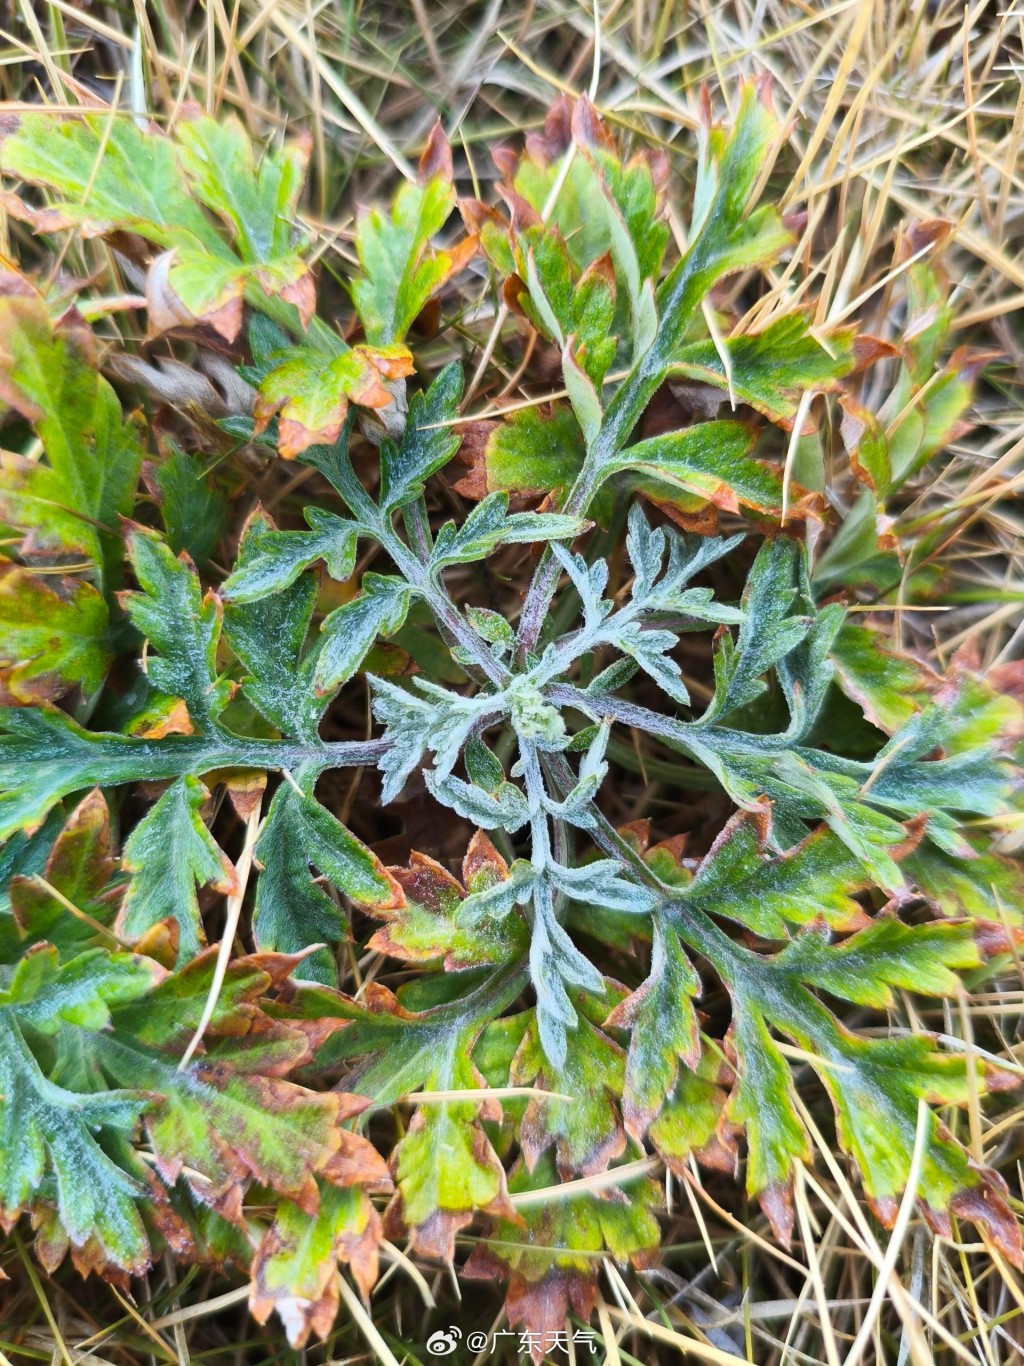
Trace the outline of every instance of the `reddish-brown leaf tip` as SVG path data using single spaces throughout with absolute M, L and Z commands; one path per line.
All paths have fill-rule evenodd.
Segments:
M 791 1182 L 777 1183 L 768 1186 L 758 1193 L 757 1197 L 762 1210 L 769 1222 L 776 1238 L 785 1249 L 791 1248 L 794 1223 L 793 1186 Z
M 450 184 L 454 178 L 454 171 L 451 147 L 440 120 L 437 120 L 432 127 L 417 169 L 417 179 L 422 186 L 439 176 Z

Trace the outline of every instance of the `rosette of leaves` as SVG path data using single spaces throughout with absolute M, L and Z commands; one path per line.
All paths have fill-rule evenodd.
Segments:
M 535 1333 L 592 1308 L 601 1257 L 643 1265 L 657 1248 L 659 1190 L 644 1159 L 738 1169 L 783 1241 L 791 1240 L 793 1181 L 813 1155 L 792 1067 L 807 1067 L 833 1102 L 836 1134 L 881 1221 L 892 1224 L 913 1174 L 924 1218 L 944 1233 L 966 1218 L 1018 1266 L 1021 1236 L 998 1177 L 973 1162 L 942 1113 L 1014 1078 L 919 1031 L 853 1029 L 849 1010 L 893 1012 L 902 992 L 954 996 L 962 974 L 1013 952 L 1017 938 L 1018 873 L 982 837 L 1014 817 L 1021 711 L 957 659 L 943 679 L 890 650 L 815 593 L 808 541 L 781 534 L 783 507 L 814 511 L 777 465 L 754 456 L 755 422 L 715 418 L 657 432 L 642 425 L 663 386 L 698 377 L 783 429 L 858 362 L 852 331 L 817 338 L 803 315 L 784 314 L 753 335 L 724 335 L 710 296 L 721 279 L 775 262 L 793 239 L 774 206 L 756 201 L 779 132 L 763 86 L 746 88 L 731 132 L 703 120 L 685 249 L 668 265 L 661 164 L 622 158 L 586 103 L 560 107 L 523 160 L 503 162 L 509 216 L 469 209 L 508 303 L 558 352 L 568 400 L 546 420 L 510 419 L 473 448 L 482 496 L 460 520 L 433 515 L 428 491 L 459 445 L 460 366 L 448 364 L 383 429 L 371 464 L 354 444 L 351 410 L 286 427 L 304 396 L 310 344 L 258 271 L 247 274 L 249 365 L 262 443 L 315 469 L 325 496 L 305 507 L 303 529 L 280 529 L 256 507 L 228 575 L 215 589 L 152 528 L 127 526 L 131 587 L 112 600 L 141 641 L 133 686 L 118 706 L 73 717 L 42 700 L 3 713 L 0 822 L 12 891 L 4 938 L 12 1047 L 0 1108 L 3 1141 L 34 1156 L 1 1193 L 6 1219 L 25 1210 L 95 1261 L 135 1270 L 149 1257 L 145 1212 L 173 1210 L 185 1255 L 215 1259 L 237 1229 L 250 1256 L 255 1316 L 279 1312 L 295 1344 L 328 1333 L 339 1303 L 338 1261 L 369 1291 L 382 1226 L 423 1255 L 452 1260 L 471 1220 L 487 1221 L 468 1274 L 507 1277 L 509 1319 Z M 390 212 L 362 216 L 353 296 L 370 348 L 387 359 L 464 254 L 433 242 L 452 205 L 451 163 L 433 138 L 417 185 L 404 186 Z M 683 785 L 696 776 L 728 797 L 734 813 L 704 858 L 608 821 L 604 796 L 619 732 L 643 733 Z M 335 768 L 376 769 L 384 806 L 421 781 L 431 801 L 477 828 L 458 873 L 423 855 L 390 869 L 319 798 L 319 778 Z M 148 801 L 111 868 L 87 886 L 61 880 L 56 839 L 66 809 L 95 811 L 139 783 Z M 518 619 L 455 601 L 450 572 L 521 545 L 535 560 Z M 402 965 L 402 981 L 344 992 L 335 950 L 348 937 L 350 906 L 380 922 L 366 946 Z M 394 1193 L 381 1221 L 369 1197 L 389 1180 L 363 1136 L 341 1127 L 361 1105 L 415 1107 L 387 1156 Z M 220 1149 L 222 1092 L 250 1108 L 259 1094 L 287 1153 Z M 387 678 L 374 662 L 416 616 L 451 669 Z M 376 736 L 325 740 L 319 729 L 336 696 L 368 673 Z M 68 1189 L 63 1142 L 107 1180 L 117 1231 Z M 255 957 L 206 950 L 203 907 L 227 897 L 229 935 L 251 932 Z M 762 536 L 754 555 L 735 537 L 682 534 L 677 524 L 710 530 L 709 508 L 749 512 Z M 233 792 L 248 832 L 241 855 L 230 859 L 208 795 Z M 606 543 L 589 533 L 608 505 L 629 506 L 614 590 Z M 706 635 L 709 695 L 695 701 L 678 643 Z M 269 1224 L 239 1218 L 238 1201 L 248 1179 L 274 1193 Z M 156 154 L 207 204 L 179 132 Z M 219 1158 L 197 1183 L 162 1145 L 171 1132 L 181 1160 L 202 1142 Z M 499 456 L 540 469 L 554 448 L 559 471 L 503 478 Z M 529 486 L 549 495 L 543 510 L 513 510 L 508 495 Z M 317 620 L 318 575 L 349 595 Z M 730 1003 L 717 1031 L 696 1006 L 712 990 Z M 52 124 L 57 149 L 76 144 L 89 120 Z M 742 592 L 715 592 L 722 564 L 744 567 Z M 344 1092 L 303 1090 L 289 1076 L 298 1067 L 306 1084 L 344 1074 Z M 198 1114 L 183 1093 L 196 1075 L 212 1083 Z M 61 1113 L 64 1092 L 95 1112 L 93 1125 Z M 50 136 L 35 122 L 7 137 L 14 149 Z M 668 511 L 676 526 L 654 524 L 634 492 Z M 60 189 L 31 161 L 22 178 Z M 148 1132 L 153 1162 L 138 1157 L 139 1125 Z M 253 436 L 252 414 L 237 413 L 234 430 Z M 99 1125 L 103 1157 L 85 1142 Z M 353 582 L 366 549 L 375 565 Z

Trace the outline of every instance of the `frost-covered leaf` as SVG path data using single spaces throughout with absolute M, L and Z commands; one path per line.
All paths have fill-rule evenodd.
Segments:
M 711 913 L 726 916 L 767 939 L 786 939 L 789 926 L 811 923 L 819 918 L 837 929 L 853 928 L 863 921 L 864 913 L 855 896 L 871 884 L 866 868 L 832 831 L 821 825 L 799 844 L 780 854 L 773 854 L 768 839 L 767 811 L 739 814 L 730 821 L 680 896 Z
M 778 538 L 764 542 L 748 578 L 742 600 L 745 616 L 734 643 L 731 635 L 723 631 L 718 638 L 715 659 L 715 696 L 701 721 L 718 720 L 739 708 L 750 704 L 766 690 L 764 676 L 806 640 L 812 626 L 812 616 L 792 611 L 798 606 L 795 551 L 791 542 Z
M 650 1141 L 671 1170 L 683 1177 L 693 1158 L 706 1166 L 735 1175 L 738 1163 L 737 1127 L 727 1120 L 728 1088 L 734 1077 L 717 1046 L 704 1043 L 695 1065 L 679 1066 L 674 1088 L 668 1093 L 660 1112 L 650 1125 L 649 1133 Z
M 502 783 L 494 794 L 454 776 L 438 778 L 431 773 L 427 775 L 428 787 L 435 797 L 465 818 L 487 829 L 503 828 L 511 833 L 523 826 L 529 818 L 529 807 L 519 788 L 512 783 Z
M 454 522 L 446 522 L 438 532 L 431 559 L 431 567 L 436 571 L 453 564 L 473 562 L 484 558 L 501 544 L 515 544 L 554 540 L 571 539 L 585 529 L 587 524 L 580 518 L 554 513 L 521 512 L 508 514 L 508 494 L 498 492 L 490 495 L 474 508 L 458 528 Z
M 689 706 L 690 694 L 682 678 L 680 666 L 667 652 L 673 649 L 679 643 L 676 634 L 669 630 L 646 629 L 639 623 L 632 623 L 615 632 L 615 642 L 622 651 L 636 662 L 642 670 L 650 676 L 667 696 L 682 706 Z
M 316 644 L 306 646 L 318 590 L 314 578 L 296 567 L 290 540 L 283 555 L 279 549 L 285 536 L 304 537 L 304 533 L 279 533 L 263 509 L 257 507 L 242 530 L 235 570 L 228 580 L 242 585 L 241 600 L 229 596 L 223 613 L 226 639 L 246 669 L 241 690 L 260 713 L 283 733 L 314 741 L 328 699 L 319 696 L 311 683 L 317 659 Z M 349 524 L 325 512 L 311 515 L 318 552 L 329 560 L 337 553 L 348 556 Z M 279 585 L 272 595 L 251 602 L 249 590 L 265 586 L 269 574 Z M 309 545 L 305 544 L 298 558 L 304 562 Z
M 354 569 L 358 525 L 325 510 L 311 507 L 304 512 L 310 531 L 279 531 L 267 525 L 253 545 L 244 562 L 239 564 L 223 585 L 224 595 L 232 602 L 251 602 L 290 587 L 303 571 L 322 560 L 333 578 L 344 580 L 350 577 Z
M 520 1140 L 527 1164 L 532 1169 L 548 1146 L 555 1145 L 558 1168 L 565 1180 L 571 1175 L 592 1175 L 603 1170 L 624 1151 L 626 1140 L 618 1103 L 624 1083 L 625 1058 L 622 1049 L 600 1027 L 621 998 L 621 991 L 605 985 L 600 993 L 573 991 L 576 1024 L 566 1032 L 565 1058 L 550 1060 L 536 1020 L 531 1020 L 511 1066 L 511 1078 L 517 1084 L 533 1083 L 566 1099 L 538 1096 L 530 1100 L 520 1126 Z
M 741 505 L 768 515 L 779 516 L 782 505 L 782 480 L 779 474 L 750 456 L 756 433 L 746 425 L 729 420 L 699 424 L 681 431 L 650 438 L 627 448 L 606 467 L 608 474 L 624 470 L 645 474 L 670 488 L 677 487 L 699 496 L 722 510 L 736 512 Z
M 404 580 L 367 573 L 363 579 L 360 594 L 331 613 L 324 621 L 322 627 L 323 641 L 318 654 L 314 676 L 314 688 L 321 694 L 331 693 L 352 677 L 362 664 L 378 635 L 391 635 L 401 627 L 408 611 L 410 591 Z
M 399 443 L 385 441 L 381 448 L 381 485 L 379 503 L 381 512 L 386 515 L 419 495 L 426 480 L 449 461 L 459 444 L 458 429 L 449 425 L 456 415 L 462 388 L 462 371 L 457 365 L 450 365 L 441 372 L 425 394 L 418 394 L 411 400 L 405 431 Z
M 389 748 L 379 764 L 384 777 L 382 799 L 388 803 L 398 795 L 428 749 L 443 757 L 442 762 L 435 765 L 435 777 L 447 775 L 457 762 L 459 751 L 480 719 L 494 707 L 487 695 L 465 698 L 442 693 L 441 699 L 422 696 L 376 676 L 373 680 L 373 714 L 385 725 Z M 493 796 L 493 789 L 488 786 L 481 789 L 485 795 Z
M 463 885 L 434 860 L 414 852 L 407 868 L 390 870 L 405 895 L 405 905 L 390 912 L 378 908 L 374 913 L 387 923 L 373 935 L 368 946 L 407 962 L 429 962 L 442 958 L 447 971 L 504 963 L 521 955 L 528 940 L 527 926 L 517 914 L 470 917 L 462 911 L 468 896 L 483 897 L 499 892 L 510 882 L 508 867 L 486 835 L 478 830 L 468 849 L 462 866 Z
M 922 709 L 939 682 L 933 671 L 917 660 L 892 650 L 879 631 L 847 621 L 843 624 L 832 645 L 830 656 L 834 664 L 836 681 L 845 693 L 859 704 L 868 720 L 890 735 Z
M 425 1089 L 447 1092 L 466 1090 L 468 1094 L 465 1102 L 449 1098 L 426 1100 L 419 1105 L 406 1134 L 397 1147 L 393 1161 L 398 1193 L 389 1214 L 391 1224 L 409 1229 L 410 1245 L 422 1254 L 452 1261 L 456 1233 L 470 1222 L 477 1210 L 512 1215 L 507 1196 L 505 1171 L 478 1121 L 479 1102 L 471 1097 L 482 1081 L 469 1056 L 472 1037 L 460 1036 L 439 1052 L 435 1066 L 424 1078 Z M 494 1102 L 483 1102 L 483 1114 L 494 1117 Z
M 692 1069 L 699 1056 L 698 1026 L 692 998 L 700 994 L 700 980 L 681 945 L 677 934 L 656 916 L 653 921 L 653 942 L 650 974 L 640 987 L 616 1006 L 606 1021 L 607 1026 L 631 1031 L 623 1082 L 622 1107 L 626 1128 L 638 1140 L 671 1091 L 679 1071 Z
M 172 918 L 179 928 L 179 961 L 183 963 L 196 956 L 205 940 L 195 886 L 210 886 L 224 895 L 237 889 L 235 869 L 210 834 L 199 811 L 209 794 L 195 778 L 185 776 L 175 782 L 136 826 L 124 847 L 123 866 L 133 874 L 118 920 L 119 932 L 131 941 L 139 939 L 160 922 Z
M 204 731 L 209 729 L 231 696 L 232 684 L 217 675 L 217 647 L 220 635 L 222 610 L 219 600 L 211 593 L 202 594 L 199 578 L 187 557 L 176 556 L 164 542 L 141 528 L 132 528 L 128 541 L 129 555 L 142 591 L 124 593 L 122 600 L 130 619 L 158 653 L 147 657 L 146 672 L 152 685 L 163 693 L 183 699 L 193 721 Z
M 160 508 L 160 513 L 168 543 L 175 554 L 185 551 L 200 569 L 204 568 L 214 552 L 225 529 L 227 518 L 226 500 L 219 490 L 205 478 L 202 459 L 181 449 L 169 442 L 159 462 L 145 464 L 143 472 L 146 483 L 152 490 Z
M 254 854 L 262 870 L 258 881 L 254 914 L 254 931 L 259 947 L 280 952 L 300 952 L 312 945 L 336 945 L 348 936 L 347 920 L 342 909 L 314 876 L 311 867 L 341 892 L 363 906 L 384 911 L 400 908 L 405 900 L 400 885 L 371 851 L 314 798 L 284 783 L 275 795 Z M 331 953 L 322 951 L 300 964 L 299 974 L 329 983 L 337 979 Z
M 148 1098 L 119 1090 L 80 1096 L 48 1080 L 25 1042 L 12 1009 L 0 1007 L 0 1094 L 0 1146 L 6 1158 L 0 1168 L 0 1214 L 11 1223 L 38 1198 L 40 1184 L 48 1177 L 62 1230 L 76 1247 L 95 1239 L 106 1261 L 139 1273 L 148 1265 L 150 1249 L 136 1201 L 146 1192 L 138 1169 L 126 1171 L 103 1148 L 95 1135 L 116 1136 L 123 1144 L 134 1131 Z

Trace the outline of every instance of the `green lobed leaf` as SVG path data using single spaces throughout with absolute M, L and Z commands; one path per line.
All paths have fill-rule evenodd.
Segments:
M 527 1165 L 532 1169 L 548 1146 L 555 1145 L 558 1168 L 565 1180 L 570 1174 L 591 1175 L 602 1171 L 625 1150 L 626 1141 L 617 1101 L 624 1085 L 625 1059 L 622 1048 L 599 1027 L 621 998 L 621 991 L 606 985 L 604 995 L 572 991 L 578 1023 L 566 1033 L 565 1060 L 553 1064 L 546 1055 L 536 1018 L 531 1019 L 512 1064 L 511 1077 L 516 1084 L 534 1083 L 560 1097 L 531 1099 L 520 1127 L 520 1139 Z
M 369 341 L 375 345 L 401 342 L 425 306 L 451 276 L 461 270 L 475 250 L 475 241 L 470 237 L 448 249 L 433 249 L 431 241 L 444 225 L 456 203 L 450 150 L 439 123 L 433 130 L 420 163 L 418 181 L 403 184 L 395 196 L 389 213 L 371 209 L 360 214 L 356 234 L 356 247 L 363 276 L 352 283 L 353 300 Z
M 631 1029 L 623 1079 L 622 1112 L 627 1131 L 639 1141 L 670 1093 L 681 1070 L 690 1071 L 699 1057 L 698 1023 L 691 999 L 701 993 L 700 981 L 677 936 L 657 915 L 653 919 L 653 942 L 650 974 L 639 988 L 617 1005 L 605 1023 L 610 1027 Z
M 0 699 L 5 705 L 53 700 L 79 685 L 86 696 L 94 694 L 102 683 L 111 660 L 108 636 L 109 610 L 102 596 L 91 584 L 65 576 L 39 576 L 17 566 L 0 562 Z
M 232 685 L 217 673 L 217 647 L 220 635 L 222 610 L 220 602 L 210 591 L 203 595 L 193 564 L 185 557 L 176 555 L 155 534 L 134 527 L 128 535 L 128 550 L 141 590 L 124 593 L 122 601 L 133 623 L 159 653 L 146 659 L 146 672 L 152 685 L 165 694 L 183 699 L 191 717 L 205 733 L 230 699 Z
M 363 1107 L 360 1101 L 337 1092 L 312 1092 L 285 1078 L 288 1072 L 308 1059 L 310 1046 L 303 1032 L 263 1014 L 260 1006 L 273 982 L 285 976 L 292 962 L 268 956 L 239 960 L 229 967 L 214 1016 L 207 1029 L 205 1053 L 179 1068 L 177 1054 L 196 1028 L 209 996 L 217 955 L 211 950 L 162 982 L 144 998 L 113 1010 L 113 1032 L 94 1036 L 90 1042 L 98 1064 L 112 1081 L 152 1093 L 153 1101 L 145 1116 L 146 1130 L 160 1177 L 172 1183 L 181 1176 L 199 1200 L 232 1216 L 232 1206 L 251 1179 L 313 1212 L 317 1200 L 316 1174 L 332 1180 L 344 1151 L 339 1123 Z
M 462 392 L 462 370 L 453 363 L 444 369 L 425 393 L 415 395 L 411 401 L 405 430 L 399 443 L 385 441 L 382 445 L 379 508 L 385 516 L 419 496 L 427 479 L 448 463 L 459 445 L 458 429 L 449 425 L 456 415 Z
M 658 1183 L 634 1176 L 607 1197 L 588 1193 L 560 1195 L 553 1158 L 543 1157 L 532 1172 L 520 1160 L 508 1178 L 512 1196 L 538 1195 L 537 1199 L 516 1208 L 520 1221 L 495 1220 L 474 1248 L 462 1274 L 466 1279 L 507 1280 L 506 1309 L 510 1326 L 525 1330 L 532 1358 L 538 1366 L 546 1352 L 560 1351 L 573 1313 L 588 1322 L 596 1302 L 598 1272 L 603 1254 L 624 1265 L 647 1266 L 659 1243 L 659 1227 L 652 1211 L 661 1204 Z
M 922 1112 L 925 1144 L 920 1183 L 926 1219 L 938 1232 L 951 1233 L 950 1215 L 971 1219 L 983 1227 L 1003 1254 L 1015 1261 L 1020 1257 L 1020 1224 L 1007 1206 L 1005 1183 L 992 1171 L 975 1167 L 965 1149 L 943 1127 L 930 1104 L 940 1103 L 966 1104 L 971 1093 L 984 1094 L 987 1086 L 983 1070 L 971 1082 L 966 1075 L 970 1060 L 938 1052 L 928 1035 L 874 1039 L 845 1038 L 837 1031 L 840 1041 L 831 1067 L 821 1068 L 821 1077 L 835 1103 L 840 1141 L 860 1170 L 866 1193 L 882 1221 L 891 1225 L 909 1176 Z M 995 1075 L 995 1085 L 1006 1083 Z
M 462 866 L 463 886 L 435 860 L 413 852 L 408 868 L 389 870 L 404 893 L 404 904 L 392 910 L 375 909 L 374 913 L 388 922 L 370 939 L 368 947 L 408 962 L 428 962 L 442 958 L 447 972 L 519 959 L 529 941 L 526 925 L 518 914 L 472 919 L 461 911 L 468 894 L 479 896 L 504 885 L 509 879 L 508 867 L 483 831 L 477 831 L 467 850 Z
M 468 496 L 478 498 L 495 491 L 535 495 L 569 487 L 578 473 L 584 458 L 583 440 L 578 422 L 570 407 L 554 406 L 549 415 L 534 406 L 516 413 L 486 430 L 482 445 L 474 441 L 472 474 L 463 478 L 457 488 Z M 467 450 L 464 442 L 461 458 L 466 459 Z
M 386 409 L 395 401 L 384 380 L 397 379 L 412 372 L 408 349 L 397 345 L 374 348 L 358 345 L 350 349 L 334 337 L 329 353 L 315 346 L 291 346 L 280 351 L 259 384 L 254 410 L 254 435 L 259 436 L 277 416 L 277 446 L 280 455 L 287 459 L 295 458 L 311 447 L 332 445 L 340 436 L 351 402 L 372 409 Z
M 744 1129 L 747 1145 L 746 1184 L 749 1193 L 758 1197 L 777 1234 L 788 1243 L 792 1227 L 791 1185 L 794 1166 L 811 1161 L 811 1144 L 794 1104 L 794 1089 L 790 1069 L 759 1014 L 738 1007 L 728 1040 L 735 1051 L 736 1081 L 725 1112 L 728 1120 Z
M 317 644 L 306 645 L 318 592 L 314 577 L 303 572 L 308 546 L 303 533 L 279 533 L 263 509 L 257 507 L 243 529 L 234 572 L 225 583 L 224 629 L 227 641 L 245 668 L 241 691 L 268 722 L 284 733 L 313 741 L 318 737 L 318 726 L 328 700 L 318 696 L 311 683 L 317 660 Z M 312 516 L 317 551 L 338 569 L 336 555 L 349 555 L 349 525 L 327 512 Z M 269 576 L 279 585 L 270 596 L 260 597 L 254 590 L 265 586 Z M 296 544 L 290 539 L 281 551 L 283 537 L 301 538 L 304 543 L 297 558 L 293 553 Z M 242 586 L 237 595 L 231 590 L 232 583 Z
M 7 174 L 51 189 L 58 197 L 52 224 L 74 222 L 93 234 L 114 230 L 133 231 L 164 247 L 201 247 L 224 260 L 227 248 L 191 192 L 171 138 L 140 129 L 136 121 L 98 113 L 67 118 L 44 112 L 23 113 L 0 147 L 0 163 Z
M 755 435 L 751 428 L 733 421 L 715 421 L 641 441 L 623 451 L 604 467 L 605 474 L 628 471 L 648 476 L 671 489 L 679 488 L 700 498 L 723 510 L 736 512 L 741 505 L 766 515 L 779 516 L 782 508 L 782 479 L 771 468 L 751 458 Z
M 797 413 L 801 393 L 829 391 L 854 368 L 854 328 L 829 331 L 822 342 L 814 335 L 805 316 L 796 312 L 782 315 L 758 331 L 726 337 L 720 345 L 711 339 L 685 343 L 676 354 L 670 373 L 686 379 L 700 381 L 727 390 L 775 422 L 790 427 Z M 728 373 L 722 351 L 728 359 Z
M 1021 923 L 1024 904 L 1024 871 L 1018 861 L 991 852 L 977 836 L 967 836 L 962 849 L 955 853 L 946 852 L 930 842 L 924 842 L 908 854 L 902 866 L 913 886 L 945 916 L 958 917 L 965 915 L 1002 924 L 1017 925 Z
M 291 1202 L 279 1203 L 272 1226 L 262 1239 L 253 1264 L 250 1310 L 257 1323 L 265 1324 L 276 1309 L 293 1348 L 302 1349 L 312 1333 L 325 1340 L 334 1326 L 340 1304 L 337 1282 L 339 1263 L 350 1267 L 363 1294 L 368 1296 L 377 1279 L 378 1248 L 382 1235 L 380 1220 L 366 1192 L 356 1187 L 340 1187 L 321 1183 L 318 1205 L 314 1216 Z
M 773 940 L 787 939 L 790 926 L 814 923 L 819 918 L 836 929 L 852 928 L 863 922 L 863 910 L 855 896 L 870 885 L 870 877 L 864 865 L 828 827 L 821 825 L 796 846 L 777 854 L 772 852 L 768 839 L 767 812 L 743 812 L 731 819 L 681 894 L 681 899 L 699 906 L 707 913 L 728 917 L 758 935 Z
M 323 641 L 318 655 L 314 676 L 314 687 L 319 694 L 332 693 L 356 673 L 378 636 L 392 634 L 399 629 L 405 620 L 409 608 L 410 589 L 403 579 L 367 573 L 363 578 L 360 595 L 335 610 L 324 620 L 322 627 Z
M 335 946 L 349 936 L 346 918 L 340 906 L 312 875 L 311 867 L 352 900 L 372 910 L 386 911 L 404 904 L 402 887 L 375 856 L 313 797 L 285 783 L 276 792 L 254 854 L 262 870 L 257 885 L 253 926 L 257 944 L 264 949 L 290 953 L 303 952 L 313 945 Z M 301 962 L 298 975 L 331 984 L 337 979 L 332 953 L 322 950 Z
M 464 1036 L 454 1043 L 450 1051 L 440 1051 L 436 1066 L 425 1077 L 426 1089 L 446 1092 L 467 1090 L 466 1102 L 450 1099 L 426 1100 L 419 1105 L 404 1138 L 398 1143 L 393 1160 L 398 1191 L 390 1215 L 391 1224 L 409 1229 L 410 1246 L 419 1253 L 452 1262 L 456 1232 L 471 1222 L 476 1211 L 510 1214 L 504 1169 L 478 1121 L 479 1102 L 471 1097 L 482 1081 L 469 1057 L 472 1039 Z M 482 1112 L 489 1114 L 486 1101 Z
M 252 602 L 290 587 L 303 571 L 322 560 L 333 578 L 344 580 L 351 577 L 355 564 L 358 526 L 327 511 L 311 507 L 304 511 L 310 532 L 276 531 L 266 519 L 258 538 L 223 585 L 224 595 L 232 602 Z
M 124 846 L 123 865 L 132 875 L 118 919 L 118 932 L 130 940 L 140 939 L 159 922 L 173 918 L 179 930 L 179 964 L 195 957 L 206 941 L 195 886 L 210 886 L 222 894 L 233 894 L 238 888 L 235 869 L 209 833 L 200 811 L 209 794 L 197 779 L 186 775 L 176 781 L 135 827 Z
M 898 654 L 888 647 L 880 631 L 845 621 L 833 642 L 831 653 L 837 684 L 862 708 L 867 719 L 887 733 L 892 734 L 924 707 L 939 681 L 929 668 L 912 657 Z
M 119 890 L 113 880 L 115 869 L 109 807 L 100 789 L 93 789 L 67 816 L 58 808 L 32 841 L 15 834 L 2 848 L 8 857 L 9 907 L 0 919 L 0 960 L 11 963 L 33 944 L 46 941 L 65 958 L 93 944 L 96 924 L 107 925 L 113 920 Z M 67 902 L 82 911 L 89 921 L 68 914 Z M 32 847 L 43 837 L 43 850 L 40 856 Z
M 972 925 L 959 923 L 907 925 L 895 919 L 883 918 L 874 921 L 843 941 L 834 944 L 828 932 L 813 925 L 797 937 L 772 961 L 782 970 L 795 973 L 801 980 L 835 997 L 881 1010 L 895 1006 L 894 988 L 939 998 L 955 995 L 961 983 L 956 972 L 978 966 L 982 961 Z
M 282 293 L 293 302 L 298 302 L 299 284 L 308 267 L 294 259 L 292 251 L 299 194 L 305 178 L 309 143 L 295 143 L 264 151 L 257 160 L 252 144 L 239 119 L 198 116 L 182 119 L 175 128 L 179 160 L 191 190 L 202 203 L 228 224 L 242 260 L 262 267 L 261 278 L 268 294 Z M 299 311 L 309 317 L 305 306 Z
M 175 554 L 186 552 L 199 569 L 204 568 L 214 553 L 227 525 L 227 505 L 223 495 L 205 476 L 200 457 L 186 452 L 169 442 L 161 460 L 145 466 L 145 476 L 156 497 L 168 544 Z
M 90 332 L 72 316 L 55 321 L 42 297 L 20 276 L 9 275 L 9 290 L 0 300 L 0 398 L 31 421 L 46 454 L 46 467 L 8 466 L 17 498 L 19 483 L 43 501 L 28 522 L 21 522 L 14 508 L 12 521 L 30 531 L 43 524 L 51 538 L 56 528 L 48 523 L 55 514 L 68 550 L 91 560 L 98 584 L 108 590 L 119 587 L 122 549 L 117 529 L 119 517 L 130 514 L 143 456 L 137 423 L 123 418 L 120 403 L 112 386 L 97 372 Z
M 128 1138 L 134 1131 L 148 1098 L 117 1089 L 82 1096 L 55 1084 L 43 1073 L 21 1034 L 13 1010 L 0 1008 L 0 1143 L 6 1159 L 0 1167 L 0 1212 L 11 1222 L 36 1201 L 44 1177 L 50 1186 L 61 1227 L 76 1248 L 94 1240 L 105 1260 L 138 1274 L 149 1264 L 149 1245 L 136 1202 L 146 1189 L 137 1172 L 127 1172 L 106 1152 L 96 1136 Z
M 12 197 L 12 209 L 43 232 L 77 226 L 89 236 L 131 232 L 165 249 L 150 267 L 147 290 L 151 325 L 155 331 L 187 321 L 208 322 L 230 342 L 241 326 L 243 297 L 278 297 L 295 308 L 297 321 L 308 325 L 316 302 L 308 263 L 294 245 L 297 200 L 304 178 L 308 147 L 300 144 L 267 151 L 257 160 L 249 138 L 238 119 L 217 120 L 188 108 L 170 136 L 107 112 L 68 117 L 55 113 L 22 114 L 0 145 L 0 163 L 7 174 L 47 188 L 57 199 L 53 208 L 32 209 Z M 229 241 L 202 206 L 212 211 L 228 230 Z
M 705 1043 L 694 1066 L 679 1067 L 674 1088 L 669 1092 L 659 1113 L 649 1127 L 650 1141 L 671 1170 L 684 1179 L 692 1158 L 711 1168 L 734 1176 L 738 1167 L 737 1127 L 726 1118 L 730 1087 L 735 1075 L 722 1057 L 718 1046 Z

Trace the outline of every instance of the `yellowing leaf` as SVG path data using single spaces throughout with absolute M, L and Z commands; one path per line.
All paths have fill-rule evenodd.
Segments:
M 93 585 L 64 576 L 41 576 L 12 565 L 0 563 L 0 702 L 19 704 L 56 698 L 77 685 L 87 694 L 94 692 L 102 681 L 111 658 L 107 641 L 108 607 Z
M 264 431 L 273 416 L 278 415 L 278 443 L 281 456 L 293 458 L 312 445 L 333 445 L 339 435 L 351 402 L 374 409 L 386 408 L 394 399 L 383 381 L 411 373 L 411 362 L 406 348 L 399 346 L 371 349 L 358 346 L 332 358 L 310 348 L 296 348 L 267 374 L 260 386 L 255 406 L 256 432 Z
M 264 1324 L 276 1310 L 294 1349 L 305 1346 L 311 1334 L 325 1340 L 334 1326 L 340 1303 L 337 1285 L 339 1263 L 349 1266 L 364 1296 L 368 1296 L 377 1278 L 378 1248 L 383 1235 L 379 1217 L 364 1190 L 321 1184 L 318 1208 L 314 1216 L 290 1202 L 279 1204 L 272 1228 L 263 1236 L 252 1268 L 251 1313 L 258 1323 Z

